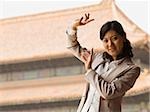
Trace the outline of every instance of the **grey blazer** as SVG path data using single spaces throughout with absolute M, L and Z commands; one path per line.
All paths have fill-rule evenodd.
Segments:
M 80 102 L 77 112 L 121 112 L 121 106 L 122 98 L 129 89 L 133 87 L 134 84 L 140 73 L 140 68 L 133 63 L 130 58 L 124 58 L 120 60 L 116 64 L 109 65 L 109 63 L 102 58 L 102 54 L 104 53 L 96 53 L 98 54 L 94 54 L 92 64 L 92 69 L 86 72 L 85 77 L 85 81 L 86 79 L 87 83 Z M 85 49 L 81 47 L 78 41 L 77 40 L 76 31 L 73 33 L 68 33 L 67 31 L 68 39 L 68 48 L 76 57 L 82 61 L 81 57 L 81 53 L 86 50 Z M 109 66 L 110 68 L 109 72 L 108 70 L 104 71 Z

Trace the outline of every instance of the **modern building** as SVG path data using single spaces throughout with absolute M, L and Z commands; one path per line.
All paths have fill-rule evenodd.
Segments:
M 96 52 L 103 50 L 102 44 L 99 39 L 99 30 L 103 23 L 107 21 L 114 20 L 118 20 L 123 26 L 127 34 L 128 39 L 131 41 L 135 55 L 134 58 L 135 63 L 141 66 L 142 72 L 135 85 L 125 96 L 123 102 L 123 112 L 140 112 L 145 109 L 147 112 L 150 108 L 149 99 L 150 88 L 150 84 L 149 55 L 149 43 L 150 35 L 145 32 L 141 29 L 126 16 L 119 8 L 116 4 L 114 0 L 102 0 L 102 2 L 98 4 L 65 10 L 51 12 L 47 12 L 38 14 L 5 19 L 0 20 L 0 112 L 76 112 L 77 107 L 83 91 L 85 83 L 84 76 L 84 72 L 85 72 L 83 64 L 69 52 L 66 48 L 66 38 L 67 38 L 65 33 L 68 26 L 73 20 L 81 16 L 86 13 L 90 13 L 95 20 L 89 24 L 85 27 L 81 27 L 78 33 L 79 39 L 81 45 L 89 49 L 94 48 Z

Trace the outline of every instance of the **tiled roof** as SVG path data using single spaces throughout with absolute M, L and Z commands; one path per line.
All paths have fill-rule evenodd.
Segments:
M 5 82 L 0 84 L 0 104 L 1 106 L 6 105 L 27 104 L 34 103 L 51 102 L 64 101 L 75 100 L 80 99 L 84 89 L 85 85 L 84 75 L 77 75 L 75 76 L 58 77 L 43 79 L 33 80 L 9 82 Z M 150 92 L 150 74 L 148 75 L 146 74 L 145 76 L 144 74 L 140 76 L 136 82 L 133 88 L 127 92 L 126 96 L 130 96 L 144 93 L 145 92 Z
M 88 48 L 103 49 L 102 45 L 99 39 L 99 30 L 102 25 L 107 21 L 116 19 L 116 20 L 120 21 L 124 28 L 127 33 L 127 36 L 132 43 L 139 43 L 143 44 L 150 36 L 142 30 L 124 15 L 116 5 L 113 0 L 104 0 L 99 4 L 65 10 L 53 12 L 49 12 L 38 14 L 26 16 L 12 18 L 0 20 L 0 39 L 1 37 L 0 46 L 0 64 L 9 63 L 13 63 L 20 62 L 37 60 L 46 59 L 52 58 L 63 57 L 71 55 L 69 51 L 66 48 L 66 38 L 67 38 L 65 33 L 68 26 L 73 20 L 80 17 L 85 13 L 89 12 L 95 20 L 89 24 L 83 27 L 81 27 L 78 33 L 80 43 L 84 46 L 87 46 Z
M 34 103 L 45 102 L 51 102 L 62 101 L 79 99 L 81 97 L 82 91 L 84 87 L 85 81 L 83 81 L 83 76 L 79 75 L 78 76 L 74 76 L 58 77 L 51 78 L 45 79 L 34 80 L 22 81 L 20 83 L 20 81 L 1 83 L 0 88 L 0 105 L 7 105 L 24 104 Z

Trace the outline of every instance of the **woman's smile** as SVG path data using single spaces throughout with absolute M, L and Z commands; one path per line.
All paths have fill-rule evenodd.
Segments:
M 115 51 L 115 49 L 111 48 L 107 50 L 113 52 Z

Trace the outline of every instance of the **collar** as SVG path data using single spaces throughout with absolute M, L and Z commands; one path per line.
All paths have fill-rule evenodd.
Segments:
M 113 60 L 112 56 L 107 53 L 108 52 L 103 52 L 103 56 L 102 56 L 104 60 L 110 63 L 111 62 L 116 64 L 117 65 L 121 64 L 127 57 L 123 56 L 124 55 L 119 55 L 117 60 Z

